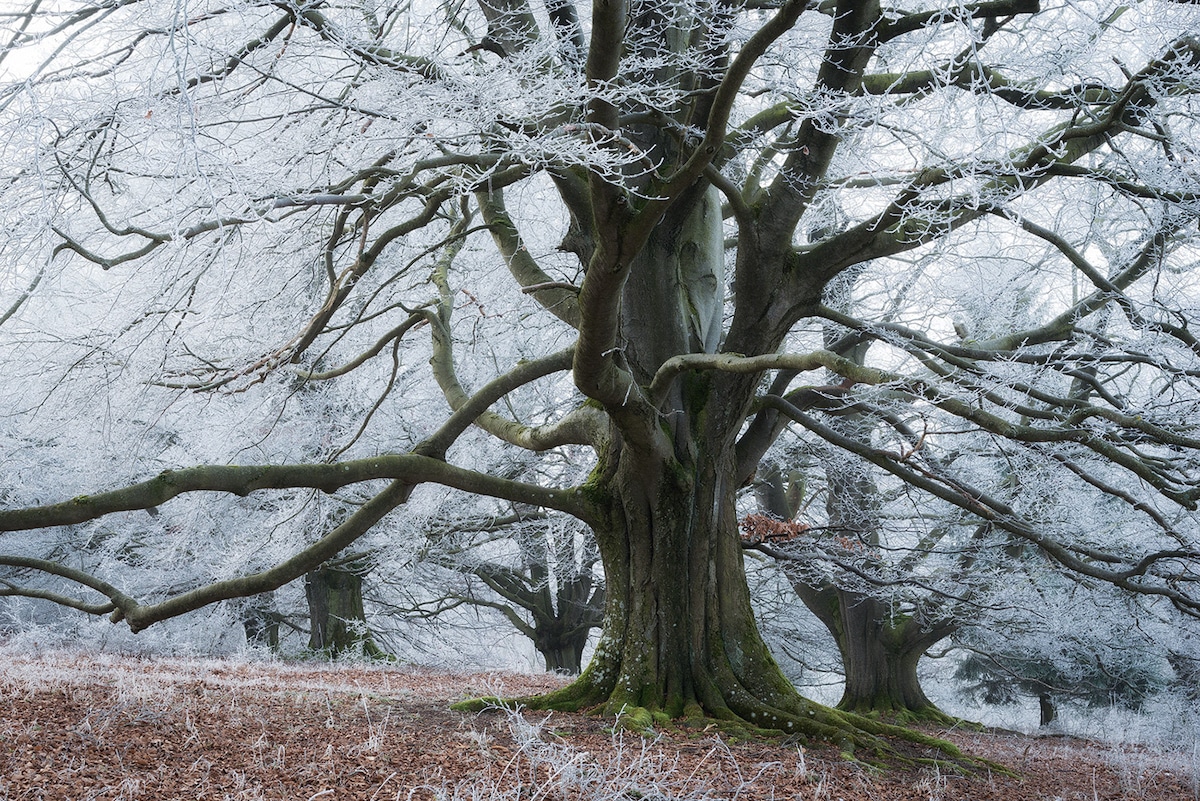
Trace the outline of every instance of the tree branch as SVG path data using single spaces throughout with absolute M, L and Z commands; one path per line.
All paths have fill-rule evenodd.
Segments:
M 1200 599 L 1176 588 L 1169 580 L 1152 583 L 1134 581 L 1145 574 L 1138 571 L 1145 559 L 1140 560 L 1129 569 L 1110 569 L 1094 561 L 1095 554 L 1082 559 L 1061 542 L 1039 532 L 1009 505 L 963 482 L 929 472 L 914 470 L 895 454 L 879 450 L 837 432 L 806 414 L 782 398 L 771 396 L 763 399 L 763 403 L 773 406 L 796 422 L 838 447 L 861 457 L 900 478 L 906 483 L 942 499 L 1038 546 L 1041 550 L 1066 568 L 1079 574 L 1099 579 L 1135 593 L 1162 596 L 1190 615 L 1200 617 Z M 1106 554 L 1110 563 L 1121 564 L 1130 561 L 1126 555 Z M 1163 557 L 1164 553 L 1175 555 L 1175 551 L 1150 554 L 1151 562 Z M 1200 553 L 1190 552 L 1193 561 L 1200 561 Z
M 384 455 L 333 464 L 311 464 L 247 466 L 224 466 L 212 465 L 165 471 L 152 479 L 120 489 L 91 495 L 82 495 L 64 502 L 31 508 L 0 510 L 0 531 L 13 531 L 81 523 L 110 514 L 159 506 L 180 495 L 197 492 L 219 492 L 245 496 L 253 492 L 271 489 L 313 488 L 329 493 L 349 485 L 383 479 L 412 483 L 432 482 L 463 490 L 538 506 L 545 506 L 578 516 L 584 509 L 572 490 L 557 490 L 500 478 L 452 466 L 436 458 L 410 453 Z

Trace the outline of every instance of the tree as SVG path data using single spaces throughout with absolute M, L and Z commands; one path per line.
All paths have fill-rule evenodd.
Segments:
M 310 634 L 308 646 L 312 651 L 322 651 L 334 656 L 351 653 L 378 658 L 387 658 L 387 654 L 376 644 L 366 624 L 362 584 L 368 567 L 364 559 L 356 559 L 352 558 L 328 562 L 304 576 L 305 594 L 310 616 Z
M 793 523 L 797 510 L 787 497 L 801 498 L 793 488 L 798 476 L 787 483 L 773 462 L 759 471 L 759 497 L 769 517 L 747 517 L 743 522 L 745 546 L 765 552 L 776 560 L 800 600 L 831 634 L 840 652 L 845 685 L 838 708 L 854 712 L 891 714 L 907 718 L 945 719 L 922 689 L 917 672 L 918 662 L 931 647 L 955 633 L 961 622 L 948 598 L 961 597 L 969 592 L 959 570 L 950 565 L 942 593 L 931 586 L 929 567 L 916 571 L 923 558 L 950 548 L 938 548 L 937 535 L 925 537 L 922 550 L 887 546 L 903 556 L 899 564 L 885 564 L 880 548 L 884 545 L 878 490 L 857 464 L 828 468 L 832 478 L 826 491 L 829 537 L 807 540 L 798 548 L 795 539 L 813 530 L 806 524 Z M 919 587 L 919 595 L 896 591 L 903 585 Z M 894 577 L 907 571 L 910 577 Z
M 1011 619 L 995 629 L 966 626 L 956 637 L 956 646 L 964 651 L 953 673 L 963 695 L 988 704 L 1012 705 L 1024 696 L 1038 699 L 1040 726 L 1053 724 L 1063 703 L 1100 707 L 1120 706 L 1139 710 L 1148 699 L 1167 690 L 1171 671 L 1172 638 L 1179 642 L 1180 622 L 1161 615 L 1161 610 L 1138 609 L 1140 599 L 1102 587 L 1083 588 L 1073 581 L 1043 577 L 1038 583 L 1028 582 L 1028 598 L 1020 619 Z M 1021 583 L 1021 577 L 1013 576 L 1014 583 Z
M 397 583 L 406 600 L 390 604 L 390 611 L 415 620 L 433 620 L 463 606 L 497 611 L 515 629 L 530 640 L 544 661 L 546 670 L 578 674 L 583 670 L 583 655 L 593 630 L 603 624 L 604 582 L 596 574 L 599 558 L 592 535 L 574 521 L 561 515 L 547 515 L 535 509 L 516 507 L 511 513 L 487 515 L 472 519 L 460 516 L 440 522 L 439 530 L 426 534 L 429 545 L 415 556 L 412 573 Z
M 17 75 L 0 100 L 14 155 L 2 201 L 15 230 L 4 291 L 19 293 L 1 329 L 14 339 L 6 360 L 38 354 L 38 298 L 94 285 L 72 322 L 95 316 L 96 326 L 70 340 L 76 372 L 105 362 L 155 385 L 140 396 L 278 389 L 280 372 L 360 387 L 371 406 L 340 426 L 357 433 L 330 461 L 285 464 L 257 449 L 198 466 L 96 481 L 98 492 L 51 500 L 6 485 L 2 530 L 73 524 L 194 494 L 359 487 L 371 496 L 323 536 L 270 565 L 167 598 L 136 598 L 101 576 L 13 554 L 0 563 L 42 570 L 101 593 L 105 611 L 137 630 L 223 599 L 261 593 L 302 576 L 364 536 L 425 482 L 571 514 L 595 531 L 607 582 L 604 630 L 591 663 L 575 683 L 536 702 L 546 707 L 624 709 L 640 724 L 656 716 L 711 716 L 787 732 L 861 742 L 883 728 L 801 700 L 770 658 L 751 613 L 737 524 L 736 497 L 786 423 L 795 425 L 1048 554 L 1073 571 L 1200 612 L 1195 586 L 1197 343 L 1189 327 L 1197 209 L 1195 77 L 1200 58 L 1192 6 L 1076 4 L 1043 10 L 1029 0 L 987 0 L 924 10 L 870 0 L 600 2 L 584 13 L 569 1 L 426 5 L 215 3 L 186 16 L 176 4 L 136 1 L 9 14 L 5 56 Z M 1124 510 L 1128 530 L 1083 525 L 1077 511 L 997 495 L 993 460 L 928 460 L 924 443 L 951 443 L 966 430 L 1025 456 L 1032 482 L 1067 482 Z M 475 429 L 511 449 L 590 448 L 592 472 L 579 486 L 509 479 L 474 469 Z M 955 336 L 951 324 L 962 288 L 988 260 L 1021 264 L 997 294 L 1035 299 L 1028 316 Z M 426 356 L 449 413 L 433 419 L 429 395 L 403 396 L 416 353 Z M 831 283 L 851 272 L 864 299 L 851 315 L 825 303 Z M 828 423 L 847 406 L 878 421 L 869 440 Z M 827 400 L 806 407 L 811 373 L 826 368 L 843 380 Z M 864 365 L 845 355 L 862 342 L 880 343 Z
M 970 593 L 966 579 L 978 545 L 956 556 L 951 554 L 954 526 L 941 522 L 905 543 L 902 532 L 885 532 L 888 503 L 871 473 L 871 464 L 817 439 L 801 447 L 814 455 L 812 467 L 818 466 L 826 484 L 813 495 L 824 494 L 825 532 L 834 535 L 823 539 L 803 538 L 805 547 L 793 547 L 797 536 L 814 530 L 809 524 L 795 521 L 808 484 L 806 473 L 793 469 L 786 480 L 772 460 L 761 461 L 756 480 L 758 501 L 768 518 L 750 516 L 743 520 L 743 544 L 774 556 L 800 600 L 831 634 L 840 652 L 845 686 L 838 707 L 847 711 L 890 714 L 905 718 L 946 719 L 924 693 L 918 677 L 918 663 L 927 650 L 956 631 L 961 622 L 952 607 Z M 878 420 L 853 405 L 834 410 L 830 423 L 839 433 L 869 442 Z M 845 272 L 827 288 L 827 303 L 845 314 L 860 271 Z M 807 405 L 818 405 L 842 388 L 834 385 L 806 391 Z M 872 344 L 868 339 L 847 349 L 846 357 L 862 367 Z M 938 516 L 924 498 L 920 508 L 912 510 L 912 517 L 928 522 Z M 827 330 L 824 336 L 827 347 L 837 341 L 837 330 Z M 941 573 L 938 591 L 929 578 Z

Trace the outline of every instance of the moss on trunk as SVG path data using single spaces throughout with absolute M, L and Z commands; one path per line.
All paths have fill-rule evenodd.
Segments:
M 590 664 L 575 682 L 556 692 L 518 701 L 531 708 L 598 711 L 620 717 L 634 729 L 672 721 L 681 726 L 718 724 L 744 732 L 773 733 L 832 743 L 869 761 L 892 753 L 891 737 L 933 747 L 941 758 L 961 759 L 961 754 L 948 743 L 858 715 L 824 707 L 801 697 L 780 671 L 761 638 L 751 608 L 737 531 L 730 460 L 706 453 L 689 465 L 677 460 L 655 466 L 626 452 L 616 470 L 609 473 L 608 490 L 614 501 L 606 525 L 596 528 L 607 577 L 608 596 L 602 637 Z M 481 700 L 459 708 L 478 708 L 489 702 Z

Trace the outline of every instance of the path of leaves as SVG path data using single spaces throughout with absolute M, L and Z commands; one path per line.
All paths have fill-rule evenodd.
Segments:
M 6 667 L 0 681 L 0 800 L 268 799 L 401 801 L 510 799 L 556 801 L 628 798 L 876 800 L 1017 799 L 1197 801 L 1193 777 L 1166 755 L 1063 738 L 1036 738 L 1006 733 L 951 732 L 946 735 L 967 751 L 1013 767 L 1020 779 L 982 774 L 967 777 L 931 770 L 874 774 L 839 759 L 836 752 L 774 742 L 728 742 L 712 735 L 668 732 L 656 740 L 610 732 L 612 722 L 589 716 L 531 714 L 522 720 L 501 712 L 462 716 L 447 709 L 450 701 L 481 694 L 531 694 L 560 684 L 558 677 L 505 674 L 457 674 L 407 667 L 337 667 L 233 661 L 172 660 L 62 653 L 27 654 L 4 647 L 0 655 Z

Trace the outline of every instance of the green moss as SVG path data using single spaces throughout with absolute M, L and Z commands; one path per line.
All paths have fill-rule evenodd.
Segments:
M 837 747 L 841 758 L 867 769 L 882 771 L 898 768 L 905 769 L 918 765 L 937 765 L 940 769 L 968 773 L 983 769 L 1008 776 L 1016 775 L 1000 764 L 966 755 L 950 742 L 906 728 L 851 713 L 841 712 L 814 704 L 808 713 L 781 718 L 777 727 L 765 728 L 738 717 L 712 718 L 694 700 L 684 706 L 684 717 L 673 718 L 660 709 L 611 702 L 602 706 L 586 691 L 574 684 L 548 695 L 514 699 L 486 697 L 465 700 L 451 705 L 454 711 L 476 713 L 492 709 L 552 709 L 565 711 L 600 710 L 614 718 L 614 728 L 651 737 L 670 727 L 697 736 L 718 733 L 731 743 L 759 740 L 827 743 Z M 916 756 L 895 746 L 897 742 L 927 747 L 940 754 L 935 758 Z M 584 703 L 585 697 L 594 703 Z
M 613 496 L 605 476 L 608 467 L 604 458 L 600 458 L 597 462 L 584 482 L 577 488 L 577 492 L 587 503 L 600 508 L 610 508 L 613 503 Z
M 570 684 L 557 690 L 542 695 L 510 698 L 485 697 L 465 700 L 451 705 L 452 710 L 468 712 L 477 712 L 492 708 L 500 708 L 511 709 L 519 706 L 533 710 L 552 710 L 566 712 L 575 712 L 586 711 L 598 706 L 605 701 L 604 694 L 590 678 L 590 666 L 582 675 Z
M 608 489 L 603 487 L 597 482 L 593 482 L 589 481 L 578 487 L 577 491 L 584 501 L 593 506 L 601 508 L 611 506 L 613 499 L 612 494 Z
M 948 726 L 957 725 L 960 721 L 942 712 L 934 706 L 916 710 L 909 709 L 897 710 L 892 719 L 897 725 L 907 725 L 920 722 L 935 723 Z
M 665 510 L 673 506 L 677 508 L 680 515 L 685 514 L 686 503 L 690 498 L 696 478 L 694 470 L 691 465 L 684 464 L 679 459 L 671 458 L 664 461 L 664 475 L 670 478 L 670 482 L 664 482 L 660 491 L 660 505 Z
M 669 695 L 663 700 L 660 707 L 665 715 L 670 719 L 681 719 L 689 716 L 688 711 L 689 704 L 696 703 L 681 693 L 676 692 Z M 657 706 L 658 702 L 656 699 L 655 703 Z M 653 699 L 654 695 L 649 697 Z
M 450 709 L 461 712 L 476 713 L 491 709 L 499 708 L 506 709 L 511 708 L 509 702 L 498 697 L 492 696 L 487 697 L 473 698 L 451 704 Z
M 623 729 L 644 734 L 652 734 L 654 730 L 655 714 L 645 707 L 631 707 L 625 706 L 617 719 L 617 727 Z

